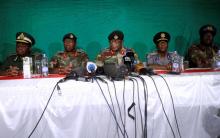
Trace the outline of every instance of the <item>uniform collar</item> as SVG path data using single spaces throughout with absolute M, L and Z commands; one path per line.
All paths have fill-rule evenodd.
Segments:
M 123 47 L 118 51 L 114 51 L 110 49 L 110 51 L 114 56 L 114 54 L 118 54 L 118 53 L 122 55 L 124 55 L 126 53 L 126 49 Z
M 198 45 L 199 49 L 202 49 L 200 50 L 204 51 L 209 48 L 213 47 L 213 44 L 209 46 L 206 46 L 202 44 L 200 44 Z
M 157 53 L 161 58 L 161 55 L 165 55 L 162 57 L 164 57 L 168 56 L 168 52 L 167 51 L 164 53 L 162 53 L 162 54 L 157 51 Z

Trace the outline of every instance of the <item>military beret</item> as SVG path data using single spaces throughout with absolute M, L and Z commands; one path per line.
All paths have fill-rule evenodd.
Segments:
M 214 36 L 215 36 L 217 31 L 215 27 L 212 25 L 209 24 L 202 26 L 199 31 L 200 36 L 204 35 L 205 33 L 209 32 Z
M 115 40 L 123 40 L 124 36 L 123 32 L 119 30 L 114 30 L 116 31 L 111 32 L 108 37 L 108 39 L 109 41 L 114 39 Z
M 77 38 L 73 33 L 68 33 L 67 35 L 66 33 L 63 37 L 63 43 L 65 39 L 71 39 L 76 42 Z
M 35 43 L 35 39 L 33 38 L 34 37 L 29 34 L 25 32 L 17 32 L 16 35 L 16 42 L 18 42 L 30 44 L 30 46 L 34 45 Z
M 154 43 L 157 44 L 161 41 L 164 41 L 169 42 L 170 38 L 170 37 L 169 33 L 165 32 L 160 32 L 156 34 L 153 39 Z

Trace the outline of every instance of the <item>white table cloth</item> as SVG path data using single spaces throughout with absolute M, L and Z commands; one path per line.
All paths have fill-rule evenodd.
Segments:
M 72 80 L 59 84 L 61 91 L 60 95 L 56 88 L 46 111 L 36 130 L 31 137 L 35 138 L 112 138 L 123 137 L 118 128 L 112 114 L 109 109 L 103 96 L 96 82 L 84 82 Z M 217 115 L 220 107 L 220 72 L 211 73 L 193 73 L 177 75 L 163 75 L 167 81 L 173 97 L 177 119 L 181 136 L 183 138 L 213 138 L 220 134 L 220 119 Z M 40 79 L 27 79 L 5 80 L 0 80 L 0 138 L 27 138 L 37 122 L 56 83 L 60 78 L 42 78 Z M 147 76 L 142 76 L 145 80 L 147 84 L 148 99 L 147 108 L 147 132 L 148 138 L 172 138 L 173 134 L 162 109 L 161 103 L 152 80 Z M 125 80 L 125 91 L 124 95 L 125 103 L 123 100 L 123 95 L 124 81 L 115 81 L 116 89 L 116 95 L 111 81 L 105 80 L 108 82 L 117 120 L 123 131 L 126 130 L 128 138 L 135 138 L 135 121 L 130 118 L 127 113 L 128 107 L 132 104 L 133 96 L 133 83 L 129 80 Z M 179 137 L 169 92 L 164 80 L 158 76 L 152 76 L 155 81 L 163 103 L 165 111 L 167 114 L 176 138 Z M 138 138 L 143 137 L 139 104 L 144 122 L 144 105 L 145 103 L 143 83 L 137 78 L 138 82 L 140 99 L 138 100 L 137 82 L 134 82 L 134 89 L 135 113 L 133 107 L 130 112 L 133 116 L 136 112 L 136 132 Z M 104 82 L 99 81 L 105 95 L 112 108 L 110 96 L 108 92 L 107 86 Z M 117 104 L 116 97 L 117 97 L 120 107 L 120 113 Z M 123 127 L 121 120 L 125 121 L 125 130 Z M 126 108 L 124 112 L 124 104 Z

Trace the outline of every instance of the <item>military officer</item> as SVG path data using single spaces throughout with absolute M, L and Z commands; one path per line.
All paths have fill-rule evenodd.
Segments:
M 216 34 L 216 28 L 212 25 L 205 25 L 201 27 L 199 31 L 200 37 L 200 43 L 198 44 L 194 44 L 188 49 L 188 53 L 189 67 L 194 68 L 208 68 L 212 67 L 213 62 L 213 58 L 214 56 L 217 52 L 219 48 L 218 46 L 214 44 L 214 38 Z
M 2 66 L 1 68 L 1 72 L 0 74 L 6 76 L 15 76 L 22 75 L 23 67 L 23 62 L 22 58 L 28 56 L 28 57 L 32 57 L 33 60 L 35 55 L 31 54 L 31 48 L 35 43 L 35 39 L 29 34 L 25 32 L 18 32 L 16 35 L 16 54 L 11 55 L 4 61 Z
M 49 66 L 50 73 L 59 74 L 68 74 L 73 70 L 77 69 L 79 71 L 85 70 L 84 69 L 88 60 L 88 56 L 87 55 L 84 51 L 80 49 L 76 49 L 77 39 L 77 37 L 72 33 L 67 33 L 69 34 L 65 34 L 63 38 L 64 49 L 66 49 L 62 52 L 58 52 L 54 57 L 53 56 L 50 62 L 50 68 Z M 83 73 L 82 71 L 81 73 Z
M 126 53 L 130 52 L 134 53 L 134 71 L 137 72 L 142 68 L 143 68 L 143 65 L 138 58 L 138 56 L 133 49 L 126 48 L 123 46 L 123 42 L 124 36 L 123 32 L 119 30 L 114 30 L 116 31 L 111 32 L 108 37 L 109 43 L 109 47 L 104 50 L 99 54 L 98 54 L 96 59 L 96 63 L 99 68 L 102 68 L 105 62 L 106 63 L 117 63 L 115 64 L 120 65 L 124 64 L 124 62 L 123 58 L 126 54 Z
M 170 36 L 169 33 L 165 32 L 159 32 L 154 36 L 153 40 L 156 46 L 157 50 L 155 52 L 147 54 L 146 56 L 147 58 L 147 63 L 146 61 L 147 66 L 157 70 L 170 70 L 171 68 L 172 57 L 172 53 L 170 52 L 168 52 L 168 44 L 170 40 Z

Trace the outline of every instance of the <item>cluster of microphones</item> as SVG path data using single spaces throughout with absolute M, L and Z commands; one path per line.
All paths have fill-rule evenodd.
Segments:
M 104 63 L 104 66 L 100 68 L 99 66 L 98 68 L 94 62 L 87 62 L 86 68 L 80 67 L 74 69 L 63 79 L 59 81 L 61 82 L 72 79 L 75 80 L 84 81 L 88 81 L 93 77 L 97 75 L 104 75 L 108 78 L 115 80 L 121 80 L 125 78 L 127 76 L 134 74 L 134 70 L 136 62 L 134 55 L 134 52 L 130 51 L 128 51 L 123 58 L 123 64 L 120 65 L 116 63 Z M 142 68 L 140 72 L 139 73 L 140 75 L 144 75 L 148 74 L 149 75 L 153 75 L 154 73 L 152 69 L 148 68 Z

